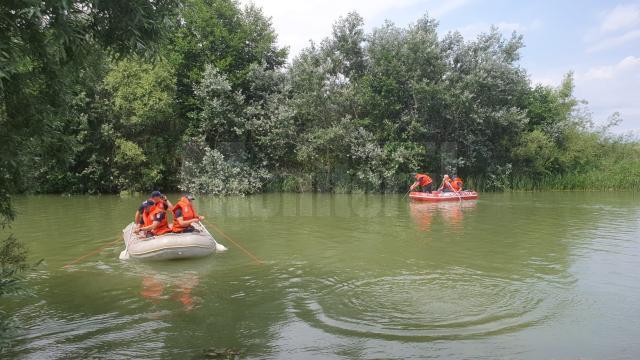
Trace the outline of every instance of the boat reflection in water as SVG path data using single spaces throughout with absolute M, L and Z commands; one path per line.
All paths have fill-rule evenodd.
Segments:
M 159 274 L 147 275 L 142 278 L 142 289 L 139 294 L 144 298 L 157 304 L 163 301 L 176 301 L 182 304 L 186 311 L 192 310 L 198 299 L 192 296 L 192 291 L 199 283 L 199 279 L 196 273 L 191 272 L 187 272 L 178 277 L 164 277 Z
M 442 222 L 447 224 L 454 230 L 460 230 L 463 226 L 464 213 L 470 210 L 474 210 L 477 205 L 477 200 L 467 200 L 455 202 L 432 202 L 410 201 L 410 213 L 417 226 L 418 230 L 424 232 L 430 231 L 434 222 Z

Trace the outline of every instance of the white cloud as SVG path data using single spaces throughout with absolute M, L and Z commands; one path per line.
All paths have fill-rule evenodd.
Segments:
M 640 70 L 640 58 L 633 56 L 628 56 L 616 64 L 591 68 L 583 76 L 585 80 L 610 79 L 616 78 L 622 74 L 636 70 Z M 640 97 L 640 90 L 638 90 L 638 94 Z
M 588 100 L 594 115 L 594 120 L 601 122 L 614 112 L 619 111 L 622 115 L 624 122 L 619 130 L 627 130 L 640 129 L 640 104 L 638 100 L 640 96 L 640 91 L 638 87 L 640 83 L 640 57 L 628 56 L 613 64 L 593 67 L 583 72 L 576 74 L 576 97 Z
M 540 76 L 530 75 L 530 79 L 531 83 L 535 85 L 538 84 L 546 86 L 558 86 L 560 82 L 561 77 L 559 76 Z
M 528 24 L 523 24 L 516 22 L 510 22 L 504 21 L 493 24 L 495 26 L 504 34 L 508 36 L 514 31 L 523 34 L 527 32 L 536 30 L 542 27 L 542 20 L 536 19 Z M 461 33 L 465 39 L 472 39 L 476 37 L 481 33 L 488 31 L 492 24 L 484 22 L 477 22 L 452 30 L 455 30 Z
M 430 16 L 437 18 L 441 17 L 469 3 L 471 0 L 445 0 L 447 1 L 435 2 L 429 11 Z
M 272 17 L 273 25 L 278 35 L 278 43 L 282 46 L 290 46 L 290 58 L 294 57 L 300 50 L 308 45 L 310 39 L 317 42 L 330 35 L 332 30 L 332 25 L 339 17 L 344 16 L 351 11 L 357 11 L 364 19 L 368 28 L 382 24 L 382 20 L 375 24 L 369 24 L 368 21 L 384 18 L 386 13 L 424 4 L 424 11 L 428 11 L 430 15 L 437 18 L 445 15 L 467 4 L 473 0 L 450 0 L 446 1 L 426 0 L 409 0 L 327 0 L 323 1 L 317 0 L 240 0 L 245 4 L 253 3 L 262 8 L 266 15 Z M 415 14 L 417 18 L 421 14 Z
M 628 56 L 618 61 L 585 69 L 575 72 L 575 98 L 587 100 L 595 122 L 602 125 L 613 112 L 621 112 L 623 123 L 613 131 L 625 132 L 631 130 L 640 132 L 640 91 L 639 87 L 640 81 L 640 56 Z M 566 72 L 560 69 L 554 71 L 547 69 L 539 69 L 530 76 L 532 83 L 554 86 L 558 86 Z
M 587 48 L 587 52 L 591 53 L 596 52 L 612 49 L 623 45 L 636 40 L 640 39 L 640 29 L 636 29 L 625 33 L 621 35 L 617 36 L 607 37 L 599 40 Z
M 584 39 L 588 44 L 586 51 L 589 53 L 599 52 L 616 48 L 640 39 L 640 5 L 636 4 L 628 4 L 626 5 L 619 5 L 601 15 L 601 22 L 590 30 L 586 32 Z
M 640 24 L 640 6 L 636 4 L 630 4 L 626 5 L 618 5 L 607 13 L 606 14 L 600 26 L 600 30 L 603 32 L 610 32 L 632 27 Z

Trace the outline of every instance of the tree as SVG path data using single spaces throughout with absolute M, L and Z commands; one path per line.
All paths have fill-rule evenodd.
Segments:
M 0 189 L 0 199 L 8 200 L 7 194 L 20 187 L 24 171 L 15 163 L 23 149 L 22 144 L 28 144 L 43 138 L 53 140 L 48 146 L 60 146 L 69 139 L 51 139 L 49 130 L 66 132 L 58 124 L 60 120 L 75 116 L 73 106 L 69 106 L 79 94 L 74 85 L 98 53 L 97 48 L 108 49 L 118 54 L 149 51 L 162 35 L 164 20 L 174 10 L 176 3 L 172 1 L 153 1 L 143 0 L 106 2 L 94 0 L 90 1 L 62 1 L 32 2 L 13 1 L 0 3 L 0 56 L 0 124 L 5 132 L 0 148 L 0 176 L 3 185 Z M 7 219 L 10 212 L 8 207 L 3 216 Z

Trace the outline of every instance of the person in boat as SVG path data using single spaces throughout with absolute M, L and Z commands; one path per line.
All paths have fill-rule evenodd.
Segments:
M 155 204 L 162 203 L 165 210 L 173 208 L 173 204 L 169 201 L 167 197 L 159 191 L 155 190 L 157 191 L 153 191 L 151 195 L 150 200 L 154 202 Z
M 193 205 L 194 196 L 190 195 L 185 195 L 178 201 L 172 209 L 173 217 L 173 224 L 172 231 L 176 233 L 194 232 L 195 228 L 191 225 L 204 219 L 204 217 L 197 214 Z
M 146 217 L 147 219 L 154 205 L 155 204 L 153 200 L 149 199 L 143 202 L 136 212 L 135 217 L 135 224 L 136 228 L 138 228 L 144 226 Z
M 149 215 L 154 205 L 158 204 L 162 202 L 166 210 L 172 207 L 172 205 L 165 195 L 164 195 L 159 191 L 153 191 L 150 196 L 148 200 L 144 201 L 138 209 L 135 215 L 135 223 L 136 227 L 144 226 L 145 222 L 144 217 Z
M 152 192 L 152 199 L 154 203 L 148 216 L 143 216 L 144 221 L 143 226 L 135 229 L 133 232 L 137 234 L 144 230 L 146 237 L 150 237 L 162 235 L 171 232 L 171 229 L 168 225 L 168 220 L 166 208 L 171 204 L 164 195 L 157 191 Z
M 443 181 L 441 186 L 438 190 L 442 192 L 459 192 L 461 189 L 458 185 L 454 183 L 454 182 L 449 175 L 445 174 L 443 178 Z
M 462 191 L 464 186 L 464 182 L 463 181 L 459 176 L 455 175 L 454 174 L 452 184 L 454 188 L 457 188 L 457 191 Z
M 416 180 L 410 187 L 410 191 L 412 191 L 418 187 L 420 187 L 422 191 L 423 192 L 427 193 L 431 193 L 432 189 L 433 180 L 427 175 L 418 173 L 414 175 L 414 176 Z

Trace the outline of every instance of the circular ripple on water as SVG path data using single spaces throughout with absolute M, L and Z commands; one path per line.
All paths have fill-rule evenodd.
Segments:
M 532 281 L 494 277 L 478 274 L 449 272 L 418 275 L 403 275 L 345 282 L 335 278 L 320 281 L 301 298 L 297 308 L 299 316 L 313 325 L 330 330 L 360 333 L 358 334 L 403 337 L 453 338 L 479 336 L 512 331 L 530 326 L 550 315 L 555 307 L 555 299 L 543 285 Z

